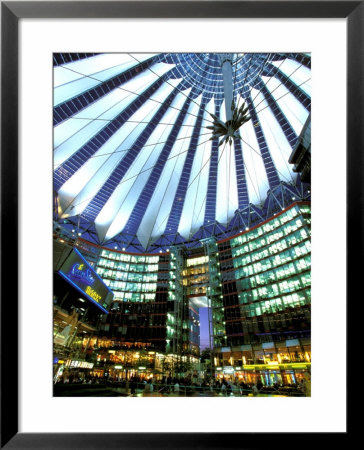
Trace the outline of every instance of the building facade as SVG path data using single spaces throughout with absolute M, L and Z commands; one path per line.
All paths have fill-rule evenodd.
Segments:
M 263 374 L 267 384 L 277 381 L 296 383 L 296 377 L 303 377 L 303 371 L 310 369 L 311 355 L 311 280 L 310 203 L 296 203 L 267 221 L 231 239 L 225 240 L 218 244 L 225 319 L 225 346 L 215 348 L 216 363 L 222 372 L 226 367 L 251 381 Z
M 199 307 L 207 307 L 209 312 L 209 332 L 210 346 L 213 350 L 213 359 L 210 372 L 213 377 L 238 378 L 251 382 L 261 379 L 264 384 L 282 383 L 296 383 L 310 367 L 311 359 L 311 240 L 310 202 L 296 202 L 264 222 L 233 237 L 219 241 L 213 238 L 202 240 L 200 248 L 173 247 L 164 253 L 134 254 L 98 247 L 80 239 L 75 244 L 114 295 L 108 314 L 104 314 L 99 321 L 96 335 L 88 344 L 95 366 L 108 375 L 129 377 L 135 374 L 160 378 L 165 375 L 194 375 L 199 369 L 199 340 L 200 332 Z

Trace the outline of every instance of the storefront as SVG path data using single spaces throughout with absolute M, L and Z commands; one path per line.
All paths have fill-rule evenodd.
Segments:
M 61 381 L 66 382 L 83 382 L 86 378 L 90 377 L 94 364 L 86 361 L 80 360 L 73 360 L 71 359 L 65 360 L 55 357 L 53 363 L 54 371 L 54 384 Z
M 248 384 L 252 384 L 260 382 L 265 386 L 272 386 L 277 383 L 278 384 L 290 385 L 297 384 L 303 380 L 306 374 L 310 372 L 311 364 L 309 363 L 301 363 L 281 364 L 272 363 L 268 364 L 245 365 L 233 367 L 232 366 L 218 367 L 216 369 L 215 375 L 217 379 L 224 379 L 230 381 L 238 381 L 239 383 L 243 382 Z

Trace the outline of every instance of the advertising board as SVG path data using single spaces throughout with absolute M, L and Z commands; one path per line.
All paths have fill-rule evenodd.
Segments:
M 113 298 L 113 293 L 94 270 L 77 249 L 74 249 L 63 263 L 58 273 L 75 288 L 87 299 L 98 306 L 104 313 L 108 313 L 107 309 L 110 305 Z

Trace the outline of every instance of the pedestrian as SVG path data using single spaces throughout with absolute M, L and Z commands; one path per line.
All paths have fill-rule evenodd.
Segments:
M 150 383 L 145 381 L 144 382 L 144 394 L 149 394 L 151 392 L 150 389 Z
M 256 384 L 253 384 L 252 388 L 252 392 L 254 397 L 258 395 L 259 391 Z
M 249 388 L 247 384 L 244 381 L 244 379 L 241 384 L 241 389 L 242 395 L 247 395 L 247 392 Z
M 311 377 L 310 373 L 305 373 L 304 393 L 304 395 L 307 397 L 311 397 Z
M 227 394 L 229 397 L 232 393 L 232 387 L 230 382 L 228 382 L 226 388 Z
M 150 393 L 153 393 L 154 389 L 153 383 L 151 378 L 150 380 L 149 378 L 148 382 L 150 385 Z
M 226 386 L 224 382 L 223 382 L 221 387 L 221 391 L 224 396 L 226 395 Z
M 240 395 L 240 391 L 238 383 L 233 383 L 231 384 L 232 390 L 232 392 L 234 396 L 238 396 Z
M 180 390 L 180 386 L 177 380 L 174 386 L 174 392 L 178 394 L 179 394 Z
M 134 376 L 131 380 L 130 384 L 131 394 L 132 396 L 135 395 L 136 389 L 136 382 L 134 378 Z

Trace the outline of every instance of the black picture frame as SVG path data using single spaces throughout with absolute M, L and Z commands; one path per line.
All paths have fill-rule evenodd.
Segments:
M 346 303 L 348 318 L 350 312 L 348 298 L 354 299 L 362 276 L 359 261 L 362 255 L 363 205 L 363 191 L 364 97 L 363 81 L 364 75 L 364 1 L 181 1 L 135 1 L 103 1 L 55 1 L 6 1 L 1 4 L 1 261 L 1 448 L 18 449 L 91 449 L 194 448 L 201 449 L 256 448 L 280 446 L 294 438 L 295 447 L 304 448 L 320 441 L 326 445 L 329 438 L 334 439 L 337 445 L 344 446 L 353 436 L 350 411 L 347 407 L 347 433 L 303 433 L 292 438 L 282 437 L 282 433 L 271 435 L 267 433 L 167 433 L 121 433 L 33 433 L 18 433 L 18 376 L 17 349 L 18 323 L 17 288 L 19 282 L 17 270 L 19 249 L 18 238 L 18 76 L 18 29 L 19 19 L 26 18 L 232 18 L 347 18 L 347 205 L 340 205 L 338 209 L 347 213 L 347 296 Z M 347 398 L 352 384 L 343 385 L 338 383 L 339 389 L 347 389 Z M 347 361 L 351 359 L 351 346 L 347 345 L 348 352 Z M 8 301 L 10 294 L 12 301 Z

